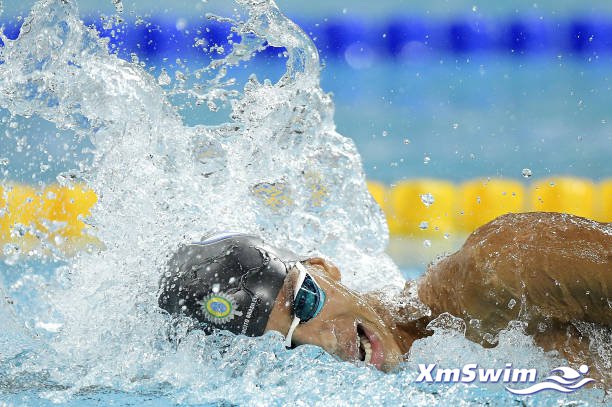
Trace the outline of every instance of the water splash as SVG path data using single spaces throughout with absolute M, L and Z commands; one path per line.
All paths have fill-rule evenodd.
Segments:
M 14 41 L 7 40 L 0 57 L 0 105 L 14 116 L 39 118 L 92 143 L 95 148 L 91 162 L 84 163 L 72 174 L 95 190 L 99 199 L 89 222 L 107 249 L 78 255 L 56 273 L 66 286 L 48 292 L 48 303 L 54 313 L 41 326 L 62 326 L 46 353 L 24 363 L 23 369 L 47 372 L 55 382 L 69 386 L 71 394 L 89 386 L 136 387 L 161 366 L 170 345 L 166 342 L 165 319 L 156 306 L 157 281 L 168 256 L 181 242 L 197 239 L 208 229 L 229 229 L 257 233 L 272 242 L 306 254 L 322 254 L 339 262 L 348 284 L 363 289 L 400 283 L 398 270 L 384 253 L 387 231 L 382 213 L 367 192 L 360 159 L 353 143 L 334 131 L 332 99 L 320 90 L 318 53 L 306 35 L 267 1 L 238 2 L 249 11 L 247 20 L 236 24 L 236 31 L 252 40 L 240 44 L 227 56 L 204 69 L 226 73 L 224 67 L 247 60 L 256 42 L 286 47 L 288 55 L 286 73 L 276 84 L 251 77 L 242 92 L 232 100 L 231 120 L 221 126 L 185 126 L 154 77 L 139 66 L 108 53 L 106 42 L 79 20 L 76 4 L 70 1 L 48 0 L 36 3 L 27 19 L 27 29 Z M 44 366 L 70 366 L 74 368 L 47 371 Z M 200 87 L 214 92 L 214 80 Z

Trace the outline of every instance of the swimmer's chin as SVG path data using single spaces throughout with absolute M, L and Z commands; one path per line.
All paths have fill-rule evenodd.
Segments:
M 371 368 L 375 369 L 384 373 L 396 373 L 402 370 L 402 364 L 407 361 L 405 356 L 402 356 L 390 361 L 386 361 L 379 366 L 370 363 L 366 363 L 362 361 L 358 360 L 352 362 L 358 366 Z

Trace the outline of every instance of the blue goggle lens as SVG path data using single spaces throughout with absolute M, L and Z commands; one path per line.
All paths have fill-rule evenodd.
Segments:
M 301 285 L 295 298 L 293 308 L 295 316 L 299 318 L 301 323 L 306 322 L 315 317 L 320 313 L 326 299 L 324 291 L 321 289 L 310 275 L 306 274 L 303 284 Z

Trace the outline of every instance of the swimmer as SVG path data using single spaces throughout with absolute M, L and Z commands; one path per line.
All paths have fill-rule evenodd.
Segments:
M 591 377 L 597 374 L 589 347 L 589 338 L 581 328 L 589 324 L 606 329 L 612 329 L 612 225 L 567 214 L 539 212 L 503 215 L 474 231 L 458 251 L 429 266 L 425 274 L 416 282 L 408 281 L 402 293 L 392 300 L 380 292 L 358 293 L 342 285 L 340 270 L 324 258 L 303 258 L 289 251 L 273 247 L 254 236 L 239 234 L 214 235 L 201 242 L 181 246 L 169 262 L 169 268 L 160 281 L 159 306 L 172 314 L 189 316 L 205 330 L 224 329 L 240 335 L 259 336 L 270 330 L 283 334 L 287 348 L 311 343 L 344 360 L 365 362 L 383 371 L 391 371 L 404 359 L 414 341 L 432 334 L 427 324 L 445 312 L 465 321 L 465 337 L 486 347 L 495 347 L 495 336 L 512 321 L 524 321 L 525 330 L 544 351 L 556 350 L 572 364 L 587 363 L 591 368 Z M 609 383 L 604 362 L 598 369 L 601 379 Z M 416 287 L 417 301 L 408 292 Z M 420 308 L 428 308 L 430 312 L 419 312 Z

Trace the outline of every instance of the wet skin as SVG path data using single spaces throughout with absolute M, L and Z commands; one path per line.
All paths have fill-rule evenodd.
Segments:
M 612 319 L 612 226 L 570 215 L 553 213 L 506 214 L 483 226 L 470 235 L 460 250 L 432 265 L 418 282 L 418 298 L 432 311 L 430 316 L 414 317 L 410 308 L 392 305 L 407 303 L 400 297 L 393 302 L 383 301 L 383 296 L 376 293 L 360 294 L 349 289 L 340 282 L 340 271 L 331 263 L 318 257 L 305 262 L 310 273 L 327 295 L 326 304 L 319 315 L 306 323 L 300 324 L 293 335 L 293 345 L 310 344 L 319 346 L 329 353 L 348 361 L 364 360 L 363 345 L 360 350 L 360 335 L 369 341 L 372 349 L 370 363 L 381 370 L 391 371 L 405 356 L 414 341 L 432 334 L 426 327 L 427 323 L 446 311 L 466 321 L 466 337 L 489 348 L 496 345 L 484 339 L 493 337 L 513 319 L 526 322 L 526 332 L 534 337 L 535 343 L 545 350 L 556 350 L 572 363 L 586 363 L 593 366 L 588 350 L 589 340 L 581 335 L 573 324 L 580 320 L 611 328 Z M 297 270 L 291 270 L 278 296 L 266 328 L 286 334 L 292 320 L 291 303 Z M 467 322 L 474 319 L 481 321 L 478 329 Z M 407 289 L 400 296 L 408 296 Z M 607 383 L 607 374 L 601 374 Z

